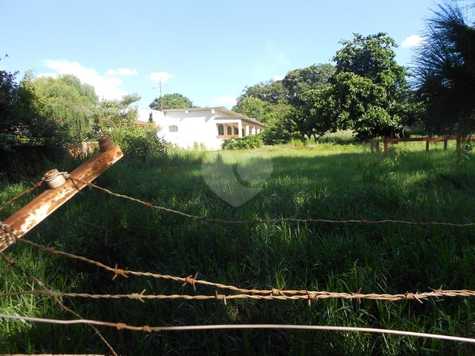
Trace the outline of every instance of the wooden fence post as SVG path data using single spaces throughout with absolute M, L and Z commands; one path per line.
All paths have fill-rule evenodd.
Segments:
M 461 154 L 461 136 L 459 135 L 457 135 L 456 140 L 456 150 L 459 155 Z
M 426 152 L 429 152 L 430 148 L 430 138 L 427 138 L 426 141 Z
M 3 221 L 4 229 L 0 229 L 0 253 L 5 250 L 19 238 L 23 237 L 27 233 L 60 207 L 68 201 L 111 166 L 123 157 L 120 147 L 113 145 L 109 138 L 100 142 L 101 153 L 87 161 L 71 172 L 65 181 L 62 176 L 57 175 L 54 181 L 59 181 L 60 186 L 53 188 L 47 189 L 25 206 Z M 9 231 L 4 231 L 6 227 Z
M 389 139 L 388 137 L 384 137 L 384 152 L 385 154 L 388 153 L 389 145 Z
M 444 138 L 444 150 L 445 152 L 448 148 L 448 139 L 446 135 Z

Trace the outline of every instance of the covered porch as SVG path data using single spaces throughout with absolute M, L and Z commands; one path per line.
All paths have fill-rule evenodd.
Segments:
M 218 119 L 216 124 L 217 128 L 218 138 L 226 139 L 239 138 L 259 134 L 263 129 L 263 125 L 257 123 L 250 120 L 242 120 L 244 119 L 236 120 L 220 120 Z

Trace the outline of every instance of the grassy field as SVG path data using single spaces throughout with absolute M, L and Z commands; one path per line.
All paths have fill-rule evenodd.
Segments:
M 30 233 L 29 239 L 127 268 L 185 276 L 198 272 L 200 278 L 245 287 L 325 290 L 342 292 L 393 293 L 434 289 L 475 289 L 475 228 L 462 228 L 391 225 L 374 226 L 291 223 L 236 225 L 209 224 L 150 209 L 87 189 Z M 188 152 L 146 162 L 121 161 L 97 181 L 101 186 L 193 214 L 229 219 L 297 217 L 431 220 L 457 222 L 475 222 L 475 161 L 472 156 L 458 163 L 452 146 L 445 153 L 439 145 L 426 154 L 423 144 L 398 145 L 387 157 L 371 153 L 363 145 L 321 145 L 268 147 L 248 152 L 223 152 L 218 162 L 227 170 L 242 167 L 251 176 L 262 167 L 273 167 L 270 177 L 261 180 L 258 194 L 241 207 L 232 207 L 211 190 L 202 175 L 208 164 L 216 159 L 217 153 Z M 227 323 L 287 323 L 378 327 L 475 337 L 475 301 L 468 299 L 439 299 L 422 303 L 326 300 L 308 306 L 306 302 L 183 302 L 90 301 L 76 299 L 64 301 L 86 318 L 152 325 Z M 120 354 L 139 355 L 164 354 L 258 355 L 369 354 L 475 354 L 475 346 L 403 337 L 386 337 L 363 334 L 280 332 L 213 332 L 164 334 L 145 334 L 103 329 L 104 334 Z M 147 293 L 214 294 L 214 290 L 200 286 L 195 290 L 171 282 L 133 278 L 111 280 L 111 275 L 87 265 L 44 254 L 18 243 L 7 252 L 26 270 L 60 290 L 105 293 L 139 292 L 146 289 Z M 0 352 L 61 352 L 70 353 L 105 352 L 104 345 L 86 326 L 66 327 L 3 321 L 0 325 Z M 0 298 L 0 312 L 45 317 L 72 318 L 47 298 L 22 295 Z M 26 277 L 11 270 L 0 261 L 0 283 L 4 292 L 13 292 L 35 288 Z M 0 187 L 1 202 L 26 188 L 27 181 L 5 182 Z M 2 219 L 21 206 L 20 202 L 0 214 Z M 69 164 L 53 168 L 70 169 L 75 163 Z

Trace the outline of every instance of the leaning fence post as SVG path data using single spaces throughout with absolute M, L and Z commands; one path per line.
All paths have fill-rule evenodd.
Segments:
M 18 239 L 22 237 L 60 207 L 72 198 L 81 190 L 103 173 L 107 169 L 123 157 L 120 147 L 114 145 L 108 137 L 100 140 L 100 145 L 101 153 L 85 162 L 69 174 L 64 174 L 54 170 L 49 171 L 45 176 L 45 180 L 48 184 L 48 188 L 29 203 L 9 217 L 3 221 L 0 231 L 0 252 L 4 251 Z

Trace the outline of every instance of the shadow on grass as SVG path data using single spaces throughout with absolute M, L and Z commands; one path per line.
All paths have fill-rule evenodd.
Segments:
M 473 268 L 475 261 L 474 229 L 390 225 L 378 226 L 266 223 L 239 225 L 208 224 L 150 209 L 87 189 L 79 197 L 56 213 L 30 235 L 31 239 L 122 267 L 185 276 L 199 272 L 199 278 L 247 287 L 327 290 L 344 292 L 395 293 L 435 288 L 462 289 L 475 287 Z M 472 200 L 475 182 L 473 161 L 455 169 L 449 155 L 442 152 L 426 153 L 410 152 L 385 158 L 365 153 L 349 153 L 326 156 L 272 154 L 261 159 L 271 159 L 275 170 L 256 197 L 237 209 L 224 202 L 209 189 L 200 175 L 204 156 L 175 157 L 141 164 L 125 161 L 119 163 L 98 180 L 99 185 L 164 206 L 194 214 L 229 219 L 252 219 L 258 217 L 298 217 L 433 220 L 461 222 L 475 221 L 475 208 Z M 197 302 L 69 301 L 85 318 L 153 325 L 224 323 L 290 323 L 374 326 L 470 336 L 474 334 L 475 304 L 469 299 L 419 303 L 352 302 L 331 300 L 315 303 L 309 308 L 306 303 L 256 302 L 250 301 L 230 303 Z M 401 354 L 415 351 L 469 354 L 475 352 L 471 346 L 402 338 L 363 335 L 309 334 L 278 332 L 215 332 L 200 334 L 156 334 L 146 335 L 108 330 L 106 334 L 121 354 L 205 354 L 313 354 L 317 351 L 324 354 Z M 68 275 L 73 281 L 71 291 L 110 293 L 141 292 L 167 294 L 214 294 L 214 290 L 200 286 L 195 289 L 166 281 L 132 278 L 112 281 L 110 275 L 91 266 L 38 254 L 38 260 L 48 260 L 48 281 L 56 286 L 55 276 Z M 72 329 L 63 327 L 35 326 L 32 330 L 12 336 L 4 345 L 14 344 L 14 340 L 27 340 L 33 351 L 77 352 L 103 351 L 102 345 L 86 327 Z M 47 338 L 53 327 L 56 339 Z M 63 345 L 55 340 L 72 340 Z

